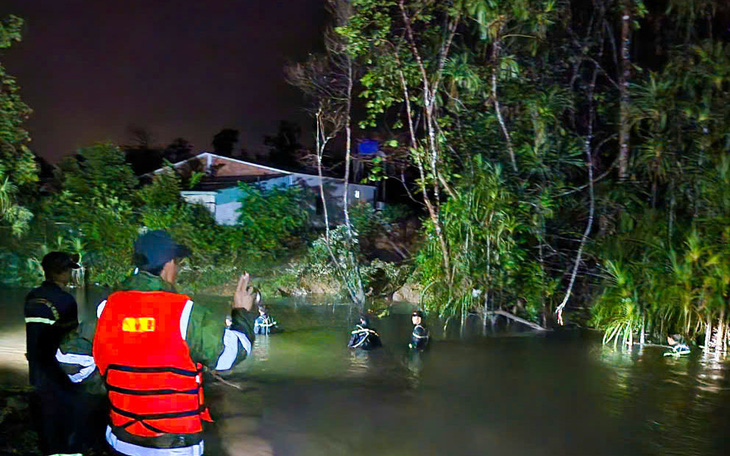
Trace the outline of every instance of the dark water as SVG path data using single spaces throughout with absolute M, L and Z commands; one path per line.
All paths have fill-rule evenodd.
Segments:
M 254 356 L 224 378 L 242 390 L 211 379 L 208 397 L 218 423 L 209 441 L 212 454 L 253 454 L 267 446 L 280 455 L 730 455 L 730 382 L 727 363 L 703 359 L 699 353 L 683 359 L 664 357 L 660 347 L 625 353 L 602 347 L 594 333 L 554 332 L 543 335 L 509 332 L 483 337 L 445 337 L 435 321 L 429 322 L 437 336 L 428 352 L 419 355 L 407 352 L 410 327 L 407 305 L 374 322 L 383 337 L 384 349 L 368 353 L 352 353 L 345 346 L 357 313 L 344 305 L 311 305 L 289 301 L 270 301 L 271 312 L 286 330 L 282 333 L 256 339 Z M 22 319 L 5 307 L 1 315 L 6 332 L 22 331 Z M 11 382 L 8 357 L 0 345 L 1 381 Z M 20 305 L 2 297 L 4 306 Z M 227 300 L 217 299 L 214 304 L 223 305 Z

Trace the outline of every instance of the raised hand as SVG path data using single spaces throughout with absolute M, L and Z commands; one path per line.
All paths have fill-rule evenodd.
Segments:
M 249 273 L 245 273 L 240 276 L 234 296 L 232 308 L 243 309 L 251 311 L 255 302 L 255 294 L 249 286 L 250 277 Z

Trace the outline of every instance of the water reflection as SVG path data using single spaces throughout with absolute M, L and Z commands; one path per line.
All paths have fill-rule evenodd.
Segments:
M 423 352 L 413 350 L 409 350 L 404 358 L 404 363 L 410 374 L 409 379 L 412 387 L 415 388 L 420 385 L 421 375 L 424 368 Z
M 608 403 L 612 404 L 612 414 L 623 423 L 635 423 L 633 430 L 635 445 L 645 448 L 648 454 L 688 454 L 693 455 L 724 454 L 718 450 L 728 447 L 717 438 L 723 434 L 727 423 L 720 425 L 716 417 L 722 417 L 720 421 L 727 420 L 730 385 L 727 378 L 727 365 L 697 352 L 685 357 L 665 357 L 663 348 L 648 347 L 641 350 L 616 350 L 609 347 L 602 347 L 600 359 L 604 365 L 611 380 L 606 391 Z
M 359 377 L 365 376 L 369 371 L 370 352 L 365 351 L 361 350 L 350 350 L 349 365 L 347 372 L 350 376 Z
M 261 363 L 269 361 L 270 341 L 270 335 L 260 335 L 256 337 L 252 352 L 252 356 L 255 361 Z

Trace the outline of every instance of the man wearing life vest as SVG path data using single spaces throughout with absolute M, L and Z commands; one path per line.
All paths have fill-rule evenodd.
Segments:
M 137 270 L 122 286 L 98 306 L 97 313 L 99 318 L 93 345 L 94 360 L 105 381 L 110 403 L 110 423 L 106 432 L 106 440 L 116 452 L 131 456 L 198 456 L 204 454 L 203 421 L 211 421 L 203 400 L 202 371 L 204 366 L 219 371 L 229 370 L 251 352 L 253 338 L 251 310 L 254 306 L 254 295 L 248 287 L 248 273 L 239 279 L 230 316 L 231 324 L 226 327 L 226 316 L 195 304 L 190 297 L 176 292 L 174 288 L 181 259 L 189 255 L 189 250 L 174 242 L 165 231 L 151 231 L 139 237 L 134 246 Z

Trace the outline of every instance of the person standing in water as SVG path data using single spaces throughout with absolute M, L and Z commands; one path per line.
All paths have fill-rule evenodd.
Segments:
M 268 308 L 262 304 L 258 306 L 259 315 L 254 322 L 254 333 L 257 335 L 268 335 L 272 333 L 276 328 L 277 323 L 268 313 Z M 261 296 L 257 292 L 257 297 Z
M 684 338 L 684 337 L 679 334 L 667 335 L 667 341 L 672 350 L 673 351 L 665 353 L 665 356 L 679 356 L 689 354 L 691 351 Z
M 65 355 L 59 351 L 62 340 L 78 328 L 78 306 L 73 296 L 63 289 L 70 282 L 72 270 L 80 267 L 75 258 L 64 252 L 51 252 L 42 259 L 41 265 L 46 279 L 41 286 L 32 290 L 26 297 L 24 308 L 27 342 L 27 357 L 29 365 L 30 382 L 33 388 L 32 410 L 40 439 L 40 449 L 45 455 L 66 454 L 78 454 L 89 448 L 84 422 L 88 414 L 82 409 L 85 403 L 83 390 L 76 385 L 93 372 L 95 368 L 92 357 L 79 355 L 74 360 L 83 364 L 75 375 L 68 376 L 64 370 Z
M 348 344 L 348 348 L 355 349 L 370 350 L 383 346 L 379 335 L 375 329 L 369 326 L 369 318 L 364 314 L 359 317 L 359 323 L 353 331 L 351 331 L 351 335 L 352 335 Z
M 417 310 L 412 313 L 411 319 L 414 326 L 412 333 L 411 340 L 409 344 L 409 348 L 417 350 L 425 350 L 427 346 L 430 337 L 428 329 L 423 324 L 423 311 Z

